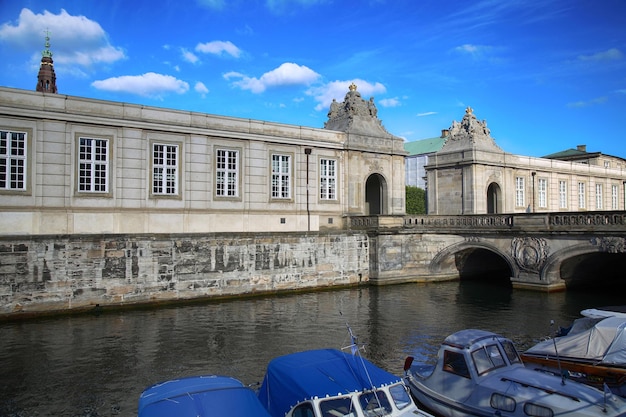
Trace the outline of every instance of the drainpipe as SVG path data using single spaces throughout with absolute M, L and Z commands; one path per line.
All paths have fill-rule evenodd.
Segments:
M 310 216 L 309 193 L 309 157 L 313 149 L 309 148 L 305 148 L 304 150 L 306 157 L 306 199 L 307 221 L 307 230 L 310 231 Z
M 535 211 L 535 175 L 537 175 L 538 174 L 534 171 L 529 174 L 532 175 L 533 179 L 533 214 Z

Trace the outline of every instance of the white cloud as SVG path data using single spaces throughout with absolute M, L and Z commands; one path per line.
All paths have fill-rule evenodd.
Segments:
M 217 55 L 222 55 L 225 53 L 233 57 L 237 58 L 241 55 L 242 51 L 230 41 L 211 41 L 213 42 L 200 43 L 196 46 L 195 50 L 199 52 Z
M 5 23 L 0 27 L 0 40 L 6 43 L 14 45 L 22 49 L 37 51 L 41 50 L 44 44 L 45 33 L 42 28 L 48 28 L 53 58 L 56 64 L 78 65 L 87 67 L 99 63 L 112 63 L 125 58 L 124 50 L 110 44 L 106 33 L 98 23 L 83 16 L 75 16 L 68 14 L 63 8 L 59 14 L 55 14 L 45 11 L 41 14 L 35 14 L 30 9 L 24 8 L 20 13 L 16 25 Z M 37 61 L 41 58 L 38 52 L 32 58 Z
M 350 84 L 354 83 L 357 87 L 357 91 L 361 93 L 362 97 L 367 100 L 370 96 L 374 96 L 376 94 L 382 94 L 386 92 L 386 88 L 380 82 L 372 83 L 359 79 L 353 79 L 355 80 L 333 81 L 321 86 L 312 88 L 307 91 L 308 95 L 313 96 L 318 103 L 315 108 L 317 111 L 327 110 L 330 106 L 330 104 L 334 98 L 339 102 L 343 101 L 344 98 L 349 89 Z
M 437 114 L 437 112 L 430 111 L 428 112 L 418 113 L 417 116 L 419 117 L 423 117 Z
M 200 82 L 196 82 L 195 87 L 194 85 L 194 90 L 200 94 L 202 98 L 205 98 L 207 93 L 209 93 L 209 89 L 206 87 L 204 83 Z
M 259 78 L 249 77 L 237 72 L 230 72 L 224 75 L 224 79 L 229 80 L 236 78 L 237 80 L 232 82 L 233 85 L 245 90 L 249 90 L 254 93 L 261 93 L 269 88 L 293 85 L 310 85 L 318 79 L 320 75 L 306 66 L 301 66 L 294 63 L 282 63 L 279 67 L 264 74 Z
M 582 61 L 607 61 L 618 60 L 623 59 L 624 55 L 618 48 L 612 48 L 605 51 L 599 52 L 595 54 L 589 55 L 578 55 L 578 59 Z
M 190 89 L 188 83 L 177 79 L 171 76 L 150 72 L 142 75 L 134 76 L 121 76 L 93 82 L 92 86 L 98 89 L 113 92 L 122 92 L 140 95 L 145 97 L 160 98 L 165 94 L 169 93 L 184 94 Z
M 401 106 L 400 100 L 396 97 L 392 98 L 384 99 L 379 100 L 379 104 L 383 107 L 396 107 Z
M 591 106 L 606 103 L 608 99 L 608 97 L 604 96 L 602 97 L 598 97 L 587 101 L 583 101 L 573 102 L 567 104 L 568 107 L 578 108 Z
M 198 63 L 199 59 L 196 55 L 184 48 L 182 48 L 181 51 L 183 59 L 188 62 L 193 64 Z

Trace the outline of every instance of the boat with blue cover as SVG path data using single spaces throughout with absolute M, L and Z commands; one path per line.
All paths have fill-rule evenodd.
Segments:
M 273 417 L 380 417 L 384 416 L 401 417 L 433 417 L 418 408 L 411 397 L 401 377 L 396 376 L 376 366 L 361 356 L 359 352 L 348 353 L 333 349 L 322 349 L 299 352 L 275 358 L 269 364 L 258 395 L 261 402 Z
M 554 416 L 571 417 L 601 416 L 612 417 L 626 415 L 626 403 L 624 399 L 611 393 L 608 389 L 604 391 L 573 381 L 566 381 L 554 375 L 529 369 L 525 367 L 511 340 L 497 334 L 483 330 L 465 329 L 448 336 L 441 345 L 435 364 L 423 363 L 413 363 L 413 358 L 409 356 L 405 362 L 405 379 L 417 401 L 434 413 L 449 417 L 473 416 L 490 417 L 496 416 L 507 417 L 550 417 Z
M 261 417 L 270 417 L 265 408 L 261 405 L 255 392 L 238 380 L 229 376 L 211 375 L 204 376 L 194 376 L 160 382 L 145 389 L 140 396 L 138 410 L 138 417 Z

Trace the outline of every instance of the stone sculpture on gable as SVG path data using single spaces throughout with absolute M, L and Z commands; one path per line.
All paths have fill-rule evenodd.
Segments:
M 372 96 L 369 100 L 363 99 L 355 84 L 353 83 L 349 86 L 349 90 L 346 94 L 343 102 L 339 103 L 335 99 L 331 102 L 328 114 L 328 120 L 324 125 L 325 129 L 376 137 L 388 137 L 392 136 L 382 125 L 381 121 L 377 115 L 377 109 Z
M 490 130 L 487 126 L 486 120 L 479 121 L 476 117 L 471 107 L 467 107 L 463 118 L 461 122 L 453 121 L 452 125 L 449 130 L 448 138 L 445 143 L 440 152 L 456 151 L 475 148 L 483 150 L 503 152 L 501 148 L 496 144 L 494 139 L 490 135 Z

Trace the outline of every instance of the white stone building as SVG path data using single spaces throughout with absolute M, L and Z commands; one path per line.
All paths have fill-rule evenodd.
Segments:
M 47 234 L 261 232 L 301 231 L 344 228 L 345 216 L 373 214 L 405 214 L 405 181 L 403 140 L 388 133 L 377 117 L 373 101 L 363 100 L 353 84 L 342 103 L 334 102 L 324 129 L 320 129 L 136 105 L 40 92 L 0 88 L 0 235 Z
M 441 150 L 431 155 L 425 168 L 427 175 L 428 214 L 443 214 L 447 215 L 468 214 L 540 212 L 605 211 L 625 210 L 626 160 L 598 153 L 587 153 L 586 148 L 580 147 L 576 150 L 537 158 L 510 154 L 505 152 L 494 142 L 485 121 L 478 121 L 471 108 L 468 108 L 461 122 L 453 122 L 447 139 Z

